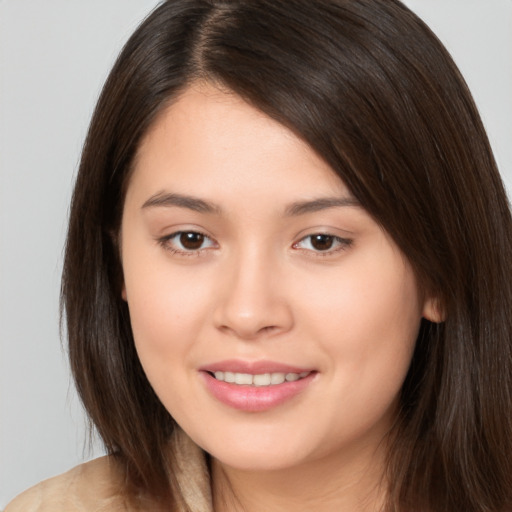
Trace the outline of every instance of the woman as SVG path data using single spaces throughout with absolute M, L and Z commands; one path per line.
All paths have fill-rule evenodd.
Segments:
M 511 222 L 507 200 L 481 122 L 466 87 L 449 56 L 425 25 L 399 2 L 387 0 L 254 2 L 182 0 L 163 3 L 131 37 L 108 78 L 90 127 L 73 198 L 63 280 L 63 301 L 68 327 L 71 365 L 84 404 L 111 456 L 79 467 L 24 494 L 6 510 L 55 510 L 288 510 L 505 511 L 511 504 L 511 288 L 510 284 Z

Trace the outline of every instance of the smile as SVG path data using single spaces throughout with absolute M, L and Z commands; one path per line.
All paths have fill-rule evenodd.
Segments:
M 226 406 L 241 411 L 254 413 L 267 411 L 299 398 L 317 380 L 318 371 L 310 369 L 301 368 L 279 363 L 266 361 L 250 362 L 235 360 L 221 361 L 200 368 L 199 374 L 202 378 L 204 384 L 210 395 Z
M 217 371 L 212 374 L 219 381 L 240 385 L 257 386 L 257 387 L 270 386 L 282 384 L 285 382 L 294 382 L 308 376 L 311 372 L 307 371 L 299 373 L 290 372 L 286 373 L 279 372 L 271 373 L 254 374 L 225 371 Z

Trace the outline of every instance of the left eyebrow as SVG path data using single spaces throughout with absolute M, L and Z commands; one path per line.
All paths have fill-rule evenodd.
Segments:
M 199 198 L 187 195 L 172 193 L 165 193 L 161 192 L 154 195 L 144 202 L 142 209 L 153 207 L 177 207 L 184 208 L 203 213 L 220 214 L 221 210 L 219 206 Z
M 353 197 L 328 197 L 324 198 L 320 198 L 312 200 L 295 202 L 288 206 L 285 210 L 285 216 L 296 216 L 332 208 L 341 207 L 361 207 L 360 203 Z

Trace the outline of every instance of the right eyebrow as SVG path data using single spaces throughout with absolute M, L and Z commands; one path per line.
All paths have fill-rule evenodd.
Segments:
M 159 192 L 146 200 L 142 206 L 142 208 L 160 207 L 177 207 L 186 208 L 201 213 L 221 214 L 221 209 L 219 206 L 212 203 L 196 197 L 187 195 L 172 193 Z
M 353 196 L 347 196 L 345 197 L 323 197 L 308 201 L 301 201 L 293 203 L 286 208 L 285 213 L 288 216 L 296 216 L 315 212 L 327 209 L 341 207 L 361 207 L 360 203 Z

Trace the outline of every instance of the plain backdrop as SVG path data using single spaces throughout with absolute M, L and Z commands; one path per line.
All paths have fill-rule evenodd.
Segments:
M 15 495 L 27 487 L 102 453 L 99 442 L 87 450 L 85 420 L 70 378 L 65 351 L 59 335 L 58 312 L 59 283 L 69 198 L 83 140 L 96 98 L 117 53 L 141 19 L 157 4 L 157 0 L 0 0 L 0 510 Z M 512 0 L 407 0 L 407 4 L 429 24 L 451 52 L 467 80 L 479 107 L 508 190 L 512 190 Z

